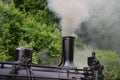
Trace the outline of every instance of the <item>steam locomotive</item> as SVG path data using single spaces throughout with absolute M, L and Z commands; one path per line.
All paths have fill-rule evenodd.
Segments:
M 74 37 L 70 36 L 65 36 L 67 37 L 62 37 L 62 56 L 61 63 L 59 65 L 55 66 L 46 66 L 38 64 L 32 64 L 32 53 L 30 49 L 24 47 L 16 48 L 15 52 L 14 61 L 15 62 L 0 62 L 0 80 L 104 80 L 104 78 L 103 71 L 104 67 L 96 57 L 95 54 L 95 52 L 93 52 L 91 57 L 88 57 L 88 62 L 87 60 L 88 66 L 89 67 L 84 67 L 81 69 L 79 69 L 75 67 L 74 66 L 73 59 L 74 61 L 74 48 L 73 50 L 74 44 Z

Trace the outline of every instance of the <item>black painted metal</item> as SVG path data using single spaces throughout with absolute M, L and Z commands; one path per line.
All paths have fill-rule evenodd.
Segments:
M 88 66 L 90 67 L 83 67 L 83 69 L 78 69 L 74 67 L 73 59 L 74 57 L 74 37 L 70 36 L 66 36 L 68 37 L 63 37 L 62 50 L 62 57 L 61 64 L 58 66 L 47 66 L 35 64 L 30 63 L 32 62 L 32 55 L 31 50 L 28 49 L 23 47 L 17 48 L 15 52 L 15 61 L 13 62 L 0 62 L 0 80 L 73 80 L 71 79 L 76 78 L 78 80 L 104 80 L 102 72 L 103 70 L 103 65 L 101 65 L 99 60 L 95 57 L 95 53 L 93 53 L 91 57 L 88 57 Z
M 62 44 L 62 58 L 60 66 L 71 68 L 74 67 L 73 59 L 74 61 L 73 57 L 74 59 L 74 37 L 70 36 L 66 36 L 68 37 L 63 37 Z
M 31 63 L 31 67 L 30 64 L 28 65 L 26 64 L 27 65 L 23 64 L 24 65 L 20 64 L 22 65 L 16 63 L 6 63 L 0 62 L 0 64 L 5 65 L 4 66 L 3 68 L 0 68 L 0 76 L 19 77 L 24 77 L 28 78 L 30 77 L 34 78 L 47 79 L 69 79 L 67 78 L 71 79 L 73 77 L 77 77 L 75 78 L 79 79 L 84 77 L 84 70 L 82 69 L 78 69 L 72 68 L 70 69 L 62 67 L 54 67 L 50 66 L 52 67 L 48 66 L 49 67 L 40 65 L 40 68 L 39 66 L 35 66 L 32 64 Z M 13 64 L 17 67 L 19 67 L 18 72 L 19 73 L 11 73 L 12 67 Z M 90 72 L 90 70 L 87 71 Z M 30 66 L 30 67 L 29 69 L 29 65 Z M 33 74 L 30 74 L 31 73 Z M 1 67 L 1 65 L 0 66 Z
M 14 61 L 20 61 L 22 63 L 26 63 L 24 64 L 28 63 L 26 64 L 31 63 L 32 63 L 32 53 L 30 49 L 23 47 L 18 47 L 20 48 L 16 48 L 14 56 Z
M 93 60 L 93 62 L 89 61 L 92 63 L 95 63 L 95 64 L 88 66 L 90 67 L 85 67 L 82 69 L 64 67 L 56 66 L 46 66 L 34 64 L 28 64 L 12 62 L 11 63 L 7 62 L 0 62 L 0 79 L 3 80 L 22 80 L 20 79 L 25 80 L 59 80 L 57 79 L 62 80 L 66 80 L 70 79 L 75 78 L 78 80 L 104 80 L 104 77 L 102 73 L 103 69 L 103 66 L 99 63 L 101 62 L 97 62 L 96 64 L 96 60 L 95 56 L 91 56 L 91 57 Z M 13 73 L 10 72 L 13 71 Z

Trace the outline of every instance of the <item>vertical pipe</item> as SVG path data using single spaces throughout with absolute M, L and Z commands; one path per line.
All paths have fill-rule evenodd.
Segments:
M 32 53 L 30 49 L 22 47 L 18 47 L 20 48 L 16 48 L 14 56 L 14 61 L 19 61 L 25 63 L 32 63 Z
M 63 37 L 62 44 L 62 58 L 60 66 L 65 67 L 69 67 L 70 68 L 74 67 L 73 58 L 74 60 L 74 53 L 73 55 L 74 51 L 74 37 L 70 36 L 65 36 L 67 37 Z

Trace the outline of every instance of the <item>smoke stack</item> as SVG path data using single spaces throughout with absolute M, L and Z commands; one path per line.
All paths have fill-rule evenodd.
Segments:
M 30 49 L 23 47 L 18 47 L 20 48 L 16 48 L 14 57 L 14 61 L 20 61 L 22 63 L 32 63 L 32 53 Z
M 65 36 L 67 37 L 63 37 L 62 44 L 62 58 L 60 66 L 65 67 L 70 67 L 70 68 L 74 67 L 73 58 L 74 60 L 74 54 L 73 56 L 74 50 L 74 37 L 70 36 Z

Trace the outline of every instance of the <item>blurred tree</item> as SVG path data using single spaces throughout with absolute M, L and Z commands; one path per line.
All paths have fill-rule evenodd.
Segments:
M 19 0 L 21 1 L 17 0 L 13 0 L 15 4 L 15 7 L 19 9 L 21 11 L 26 12 L 29 16 L 29 14 L 33 14 L 31 15 L 34 16 L 35 20 L 39 22 L 45 23 L 49 25 L 50 24 L 52 24 L 56 22 L 58 23 L 59 19 L 53 14 L 51 13 L 53 12 L 49 11 L 47 4 L 47 0 L 31 0 L 33 1 L 29 0 Z
M 116 52 L 103 50 L 96 50 L 97 54 L 97 55 L 100 59 L 103 64 L 104 64 L 104 70 L 105 80 L 120 80 L 120 59 L 118 55 L 117 56 Z
M 17 10 L 15 7 L 14 2 L 11 2 L 11 4 L 4 4 L 1 0 L 0 2 L 0 53 L 4 52 L 6 54 L 10 54 L 8 55 L 13 56 L 13 53 L 15 48 L 20 46 L 24 46 L 29 48 L 33 50 L 33 53 L 39 53 L 45 50 L 47 50 L 47 53 L 50 57 L 58 59 L 56 60 L 57 63 L 59 59 L 57 58 L 60 57 L 60 51 L 61 35 L 57 27 L 58 25 L 57 23 L 53 21 L 48 22 L 45 20 L 50 19 L 48 18 L 52 16 L 47 17 L 47 10 L 35 10 L 34 7 L 31 10 L 27 9 L 24 11 L 25 8 L 21 10 L 20 10 L 19 6 Z M 53 61 L 51 61 L 47 63 L 52 63 L 56 62 L 52 60 Z M 35 3 L 34 0 L 33 2 Z M 40 56 L 42 56 L 41 54 Z M 40 60 L 39 62 L 41 62 Z M 29 0 L 28 1 L 29 3 Z M 35 11 L 32 11 L 33 10 Z M 45 21 L 47 22 L 44 22 Z

